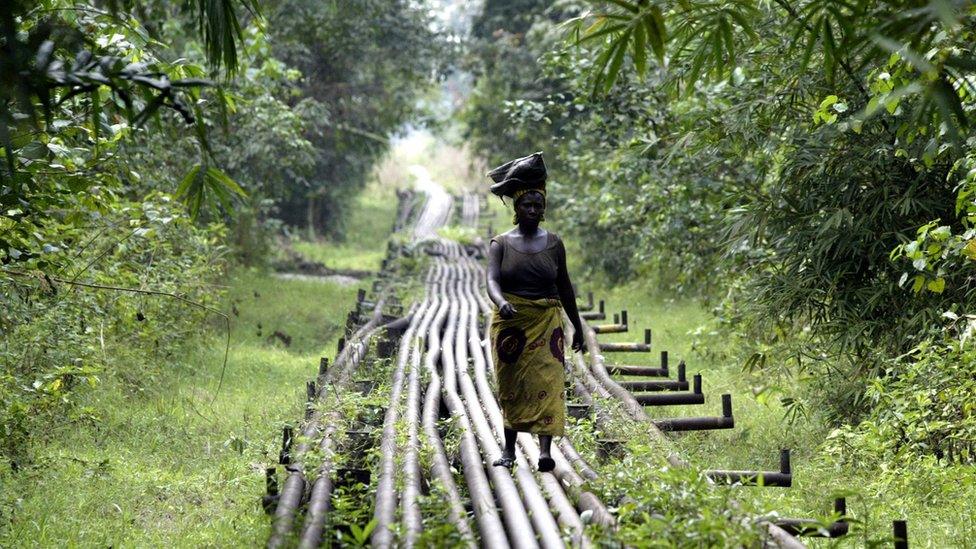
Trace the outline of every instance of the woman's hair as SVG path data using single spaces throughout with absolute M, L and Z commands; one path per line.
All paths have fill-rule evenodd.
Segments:
M 517 225 L 519 222 L 517 208 L 519 202 L 525 197 L 530 194 L 536 194 L 541 197 L 545 208 L 546 202 L 546 197 L 543 192 L 533 189 L 521 194 L 521 195 L 514 199 L 513 204 L 513 225 Z M 545 221 L 544 211 L 540 214 L 539 221 L 540 223 Z

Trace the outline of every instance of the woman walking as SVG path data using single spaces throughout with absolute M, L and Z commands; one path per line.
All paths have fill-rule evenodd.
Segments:
M 579 352 L 584 348 L 581 325 L 571 282 L 566 267 L 565 248 L 557 235 L 540 227 L 546 207 L 546 169 L 541 151 L 506 163 L 487 174 L 495 181 L 491 188 L 492 194 L 513 199 L 515 228 L 492 239 L 490 244 L 487 287 L 489 296 L 496 306 L 490 330 L 492 349 L 498 383 L 498 396 L 503 413 L 505 441 L 503 453 L 492 465 L 511 468 L 515 461 L 516 438 L 519 431 L 538 434 L 540 443 L 539 471 L 551 471 L 555 465 L 550 453 L 552 437 L 564 435 L 565 414 L 564 379 L 564 336 L 561 311 L 565 310 L 574 328 L 572 349 Z

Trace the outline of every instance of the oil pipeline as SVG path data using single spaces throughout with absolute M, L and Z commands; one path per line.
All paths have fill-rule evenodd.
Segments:
M 409 242 L 389 245 L 371 293 L 360 291 L 334 360 L 321 359 L 316 378 L 309 382 L 307 408 L 297 427 L 284 429 L 279 464 L 266 470 L 266 494 L 260 499 L 272 522 L 268 548 L 342 545 L 330 516 L 335 487 L 351 480 L 369 485 L 371 493 L 360 503 L 371 510 L 369 538 L 357 541 L 381 548 L 427 546 L 426 530 L 447 522 L 456 536 L 451 545 L 519 548 L 594 547 L 584 525 L 594 522 L 611 535 L 617 525 L 613 508 L 588 489 L 588 482 L 600 478 L 599 467 L 584 459 L 569 437 L 560 437 L 551 450 L 556 466 L 550 474 L 535 471 L 539 450 L 531 435 L 520 434 L 514 471 L 490 465 L 501 452 L 502 416 L 493 388 L 495 381 L 487 328 L 492 311 L 485 292 L 485 240 L 478 238 L 465 245 L 438 236 L 437 230 L 455 218 L 464 226 L 477 228 L 484 198 L 471 194 L 456 198 L 435 187 L 422 194 L 401 191 L 394 230 L 410 236 Z M 651 418 L 644 407 L 706 404 L 701 373 L 688 378 L 684 361 L 672 369 L 667 351 L 661 351 L 658 364 L 606 365 L 603 355 L 610 352 L 652 353 L 652 331 L 645 329 L 641 342 L 600 342 L 597 335 L 627 333 L 633 320 L 626 310 L 614 315 L 612 323 L 589 325 L 607 318 L 606 303 L 589 293 L 581 308 L 587 354 L 567 354 L 567 384 L 575 402 L 568 407 L 571 417 L 592 417 L 598 426 L 607 421 L 609 410 L 598 410 L 612 400 L 615 411 L 642 425 L 649 441 L 670 449 L 669 432 L 735 428 L 731 395 L 721 395 L 721 413 L 707 417 Z M 849 532 L 846 501 L 833 502 L 838 520 L 828 525 L 806 518 L 771 518 L 762 522 L 767 547 L 803 547 L 800 536 L 840 537 Z M 717 485 L 791 487 L 793 474 L 789 449 L 781 449 L 779 471 L 702 470 L 702 476 Z M 346 393 L 375 391 L 377 386 L 384 387 L 371 424 L 358 431 L 341 429 L 349 412 L 340 402 Z M 336 455 L 349 447 L 369 451 L 374 458 L 360 468 L 340 468 Z M 397 282 L 410 275 L 418 281 L 415 302 L 406 313 L 397 296 Z M 425 516 L 423 502 L 434 493 L 439 500 L 439 516 Z M 692 467 L 682 456 L 670 451 L 667 459 L 673 467 Z M 369 379 L 385 360 L 390 369 L 386 379 Z M 425 270 L 405 273 L 405 261 L 423 265 Z M 899 520 L 894 534 L 904 536 L 905 524 Z

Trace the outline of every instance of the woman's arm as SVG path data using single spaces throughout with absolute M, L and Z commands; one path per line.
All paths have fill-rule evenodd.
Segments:
M 507 319 L 512 318 L 517 311 L 503 296 L 500 286 L 500 273 L 503 250 L 501 245 L 497 241 L 492 241 L 489 246 L 488 257 L 487 282 L 487 290 L 489 297 L 499 309 L 499 314 L 502 318 Z
M 567 270 L 565 249 L 561 240 L 557 244 L 557 250 L 558 266 L 556 284 L 559 297 L 562 306 L 574 328 L 574 334 L 571 346 L 574 351 L 585 351 L 582 327 L 577 307 L 575 293 Z

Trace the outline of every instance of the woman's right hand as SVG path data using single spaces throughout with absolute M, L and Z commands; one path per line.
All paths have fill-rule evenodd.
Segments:
M 499 315 L 504 319 L 512 319 L 517 311 L 509 302 L 505 301 L 499 306 Z

